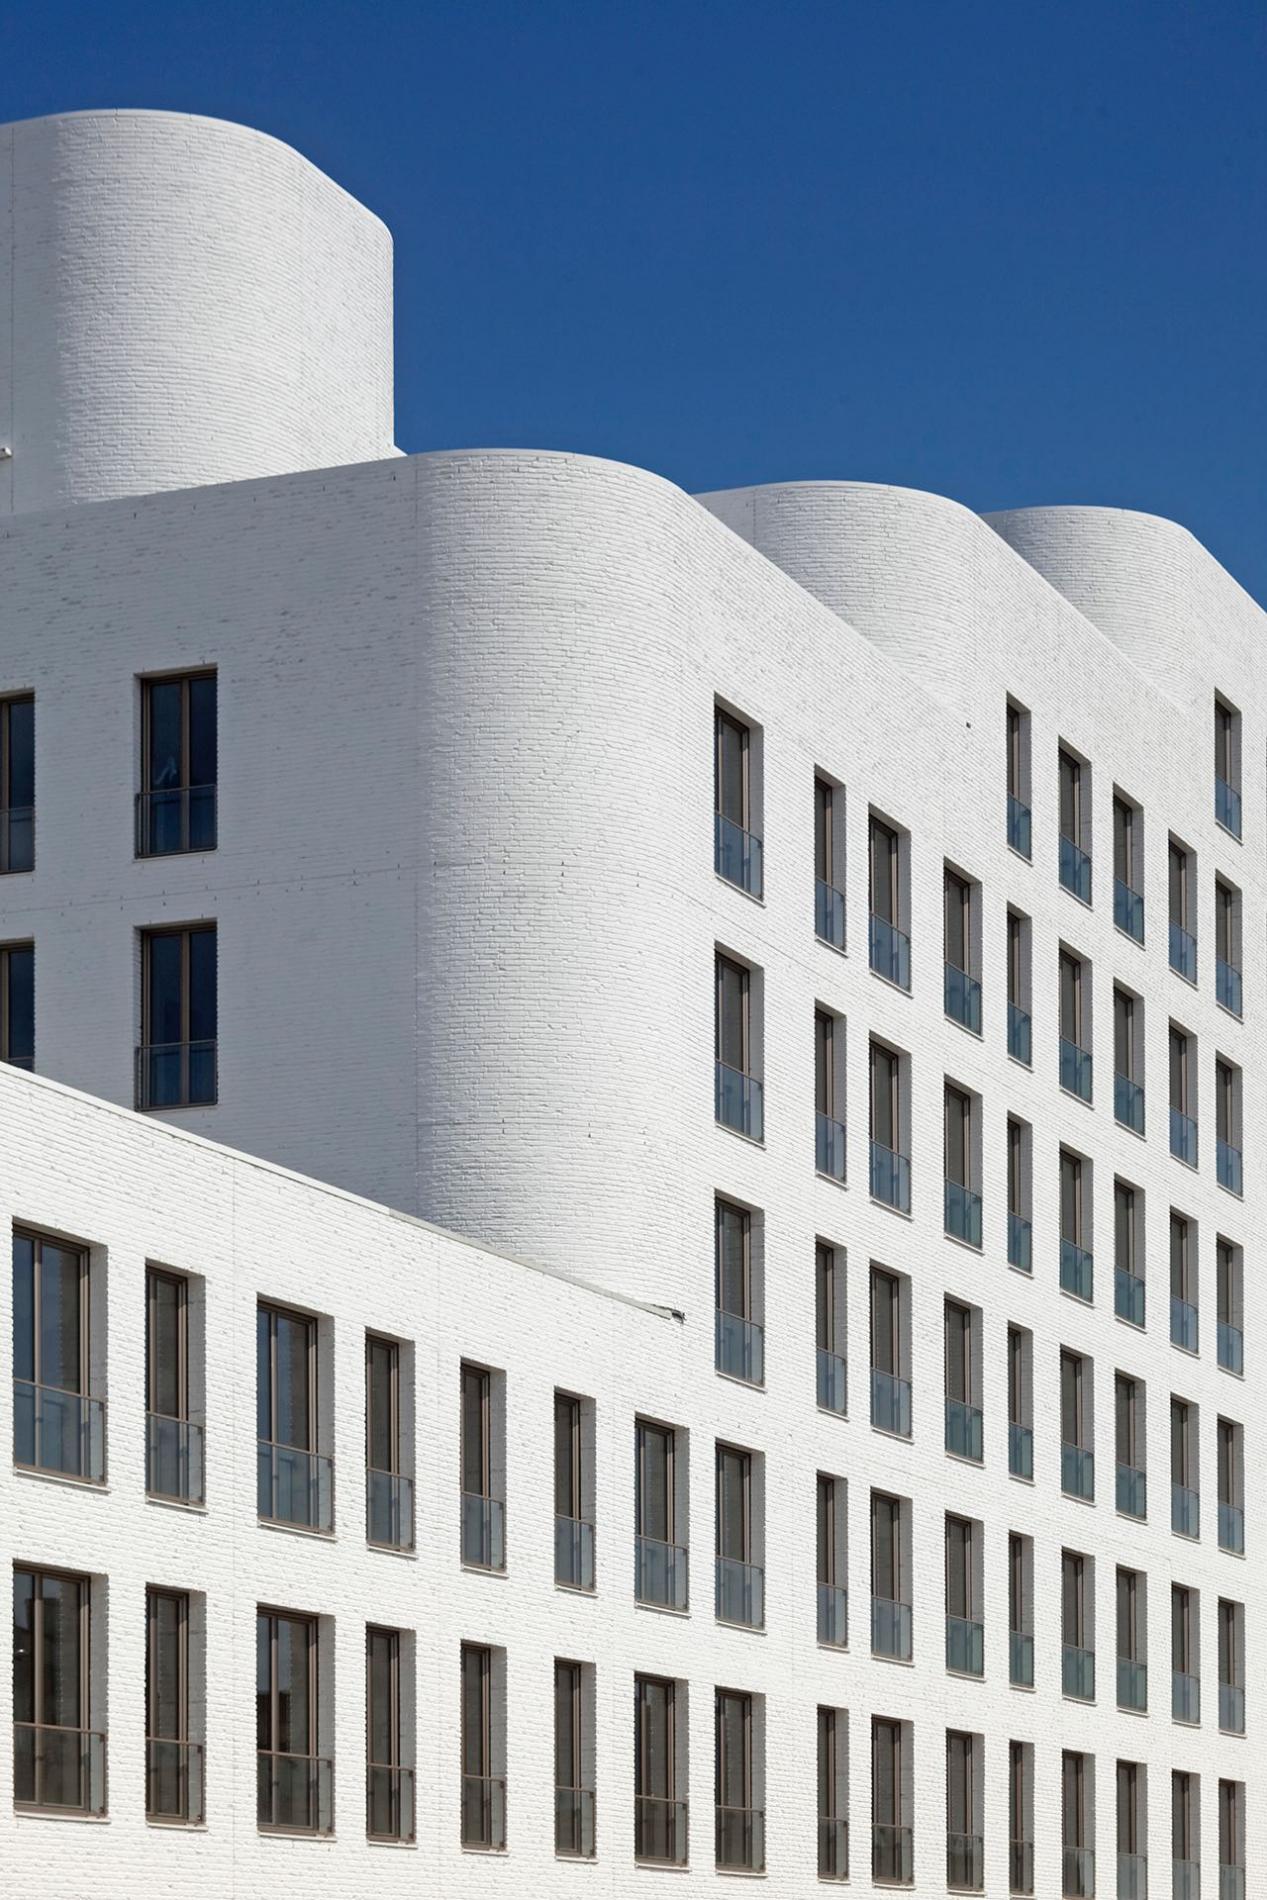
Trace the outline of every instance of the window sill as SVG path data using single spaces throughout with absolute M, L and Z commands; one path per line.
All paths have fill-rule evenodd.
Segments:
M 69 1810 L 61 1811 L 50 1808 L 22 1807 L 15 1804 L 14 1813 L 18 1822 L 29 1821 L 49 1821 L 82 1825 L 97 1826 L 110 1824 L 111 1816 L 107 1813 L 97 1815 Z
M 306 1829 L 290 1829 L 279 1827 L 263 1827 L 256 1824 L 256 1837 L 261 1840 L 308 1841 L 317 1845 L 332 1846 L 337 1845 L 337 1837 L 333 1829 L 324 1832 Z
M 689 1605 L 685 1608 L 679 1609 L 667 1604 L 658 1604 L 641 1599 L 635 1597 L 635 1609 L 652 1614 L 666 1616 L 682 1620 L 689 1619 L 691 1612 Z
M 567 1583 L 555 1579 L 554 1588 L 570 1596 L 593 1599 L 598 1594 L 596 1585 L 585 1586 Z M 581 1856 L 559 1856 L 563 1858 L 589 1859 L 593 1856 Z
M 209 1830 L 206 1821 L 184 1821 L 177 1819 L 168 1819 L 147 1815 L 145 1818 L 147 1827 L 164 1832 L 205 1833 Z
M 368 1848 L 386 1849 L 390 1851 L 415 1851 L 418 1844 L 416 1838 L 408 1840 L 366 1835 L 366 1844 Z
M 715 882 L 736 893 L 760 908 L 766 908 L 766 901 L 763 894 L 758 895 L 746 890 L 743 885 L 715 870 L 714 874 Z M 476 1851 L 494 1851 L 492 1850 L 472 1850 Z
M 1216 827 L 1224 835 L 1231 839 L 1239 845 L 1243 844 L 1243 837 L 1241 833 L 1233 830 L 1225 824 L 1216 816 Z
M 745 1379 L 738 1375 L 726 1372 L 715 1366 L 715 1376 L 729 1384 L 751 1392 L 764 1394 L 767 1389 L 764 1381 L 760 1382 Z
M 162 1509 L 167 1509 L 188 1515 L 208 1516 L 208 1508 L 207 1503 L 181 1499 L 147 1491 L 145 1495 L 146 1503 Z
M 903 1210 L 892 1203 L 874 1195 L 869 1196 L 871 1204 L 885 1209 L 895 1216 L 908 1221 L 913 1221 L 913 1214 L 908 1210 Z
M 1060 1085 L 1060 1093 L 1065 1099 L 1076 1100 L 1086 1109 L 1090 1111 L 1094 1110 L 1094 1102 L 1076 1091 Z
M 331 1543 L 337 1540 L 334 1529 L 325 1531 L 264 1517 L 257 1516 L 256 1522 L 259 1528 L 275 1533 L 299 1537 L 304 1540 Z
M 463 1561 L 459 1563 L 462 1574 L 505 1580 L 508 1576 L 508 1566 L 498 1569 L 488 1566 L 473 1564 Z
M 764 1152 L 766 1145 L 763 1137 L 759 1138 L 746 1134 L 741 1130 L 735 1128 L 715 1117 L 715 1127 L 730 1137 L 737 1139 L 756 1150 Z
M 848 1187 L 848 1181 L 834 1174 L 819 1168 L 815 1168 L 815 1178 L 831 1184 L 835 1187 L 845 1191 Z
M 397 1545 L 376 1542 L 367 1538 L 366 1543 L 367 1550 L 408 1561 L 416 1561 L 418 1553 L 416 1547 L 404 1547 Z
M 15 1463 L 12 1467 L 15 1476 L 51 1484 L 78 1492 L 95 1495 L 109 1495 L 112 1487 L 108 1481 L 77 1478 L 71 1475 Z

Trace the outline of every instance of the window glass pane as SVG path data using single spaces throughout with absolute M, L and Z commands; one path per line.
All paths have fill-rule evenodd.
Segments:
M 30 698 L 8 702 L 8 741 L 6 782 L 0 793 L 0 804 L 13 808 L 24 808 L 34 805 L 34 700 Z
M 555 1395 L 555 1510 L 558 1515 L 574 1518 L 580 1517 L 580 1500 L 577 1494 L 576 1473 L 579 1426 L 579 1402 L 563 1395 Z
M 189 1010 L 189 1037 L 191 1041 L 215 1040 L 217 1034 L 216 931 L 211 929 L 193 931 L 189 935 L 190 981 Z
M 723 1202 L 718 1202 L 716 1209 L 717 1257 L 717 1303 L 720 1311 L 747 1317 L 749 1309 L 748 1243 L 749 1217 L 745 1211 Z
M 486 1703 L 488 1651 L 469 1645 L 462 1650 L 461 1744 L 463 1774 L 482 1778 L 488 1774 L 488 1759 L 485 1709 Z
M 183 1653 L 187 1599 L 175 1593 L 155 1590 L 149 1593 L 147 1668 L 148 1735 L 150 1739 L 183 1739 L 185 1730 Z
M 463 1367 L 461 1378 L 461 1438 L 462 1490 L 477 1497 L 487 1495 L 486 1407 L 488 1386 L 487 1374 L 475 1368 Z
M 2 959 L 7 987 L 7 1048 L 3 1053 L 9 1061 L 31 1063 L 34 1052 L 34 950 L 29 946 L 16 946 L 7 951 Z
M 189 718 L 190 736 L 189 783 L 193 785 L 215 784 L 217 774 L 216 681 L 214 676 L 204 676 L 189 680 Z
M 719 1806 L 741 1809 L 750 1807 L 749 1772 L 749 1729 L 751 1704 L 749 1697 L 728 1692 L 718 1692 L 716 1708 L 716 1798 Z
M 372 1627 L 367 1633 L 367 1743 L 370 1761 L 376 1764 L 394 1765 L 397 1759 L 393 1693 L 396 1672 L 397 1638 L 394 1632 Z
M 181 979 L 182 959 L 182 939 L 180 934 L 153 934 L 147 940 L 148 960 L 147 1031 L 151 1044 L 170 1044 L 182 1041 Z
M 307 1754 L 312 1752 L 314 1710 L 311 1699 L 310 1670 L 311 1629 L 306 1620 L 285 1616 L 275 1619 L 276 1676 L 278 1719 L 277 1749 L 282 1753 Z
M 16 1232 L 12 1238 L 14 1351 L 13 1370 L 15 1379 L 33 1380 L 35 1376 L 34 1307 L 34 1242 L 27 1236 Z
M 368 1344 L 367 1361 L 368 1390 L 367 1405 L 369 1463 L 372 1469 L 389 1472 L 396 1470 L 396 1449 L 394 1428 L 393 1378 L 396 1350 L 391 1342 L 372 1338 Z
M 34 1628 L 35 1576 L 29 1571 L 15 1569 L 13 1584 L 13 1669 L 14 1721 L 32 1723 L 35 1719 L 35 1685 Z
M 274 1317 L 275 1355 L 274 1423 L 276 1442 L 302 1449 L 311 1449 L 311 1433 L 310 1346 L 313 1335 L 312 1323 L 304 1318 L 278 1311 Z
M 40 1661 L 40 1683 L 41 1705 L 37 1718 L 47 1724 L 79 1728 L 83 1726 L 81 1659 L 81 1599 L 79 1581 L 45 1574 L 41 1581 L 43 1640 Z
M 181 682 L 176 680 L 150 682 L 147 687 L 149 719 L 148 790 L 157 790 L 179 786 L 182 782 L 181 724 Z
M 182 1371 L 182 1347 L 184 1302 L 184 1284 L 168 1274 L 151 1273 L 149 1277 L 148 1381 L 150 1410 L 169 1417 L 185 1417 Z
M 748 1560 L 747 1537 L 747 1494 L 749 1461 L 747 1455 L 728 1447 L 718 1447 L 717 1458 L 716 1534 L 718 1555 L 744 1563 Z
M 667 1543 L 672 1542 L 670 1480 L 672 1434 L 666 1429 L 650 1425 L 640 1425 L 638 1430 L 637 1502 L 638 1534 Z
M 46 1241 L 42 1245 L 39 1277 L 40 1295 L 39 1382 L 73 1392 L 81 1391 L 81 1260 L 77 1253 Z
M 555 1666 L 555 1778 L 557 1787 L 574 1788 L 581 1786 L 580 1761 L 579 1707 L 580 1701 L 580 1665 L 560 1662 Z
M 718 957 L 717 962 L 717 1057 L 726 1065 L 744 1073 L 747 1068 L 747 972 L 726 958 Z
M 271 1640 L 273 1619 L 260 1613 L 257 1617 L 257 1748 L 270 1751 L 273 1747 L 271 1711 Z
M 716 776 L 717 810 L 741 828 L 747 828 L 746 768 L 748 729 L 720 711 L 717 715 L 717 753 Z

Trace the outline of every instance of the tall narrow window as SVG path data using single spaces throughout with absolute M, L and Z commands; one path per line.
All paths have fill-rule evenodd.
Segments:
M 587 1439 L 587 1406 L 580 1398 L 557 1390 L 554 1397 L 555 1553 L 555 1582 L 562 1587 L 591 1591 L 594 1586 L 594 1532 L 591 1496 L 591 1454 Z
M 1215 1063 L 1216 1137 L 1216 1172 L 1219 1185 L 1239 1196 L 1243 1190 L 1241 1115 L 1241 1071 L 1221 1056 Z
M 718 875 L 754 897 L 761 897 L 763 884 L 762 844 L 754 818 L 754 747 L 751 729 L 737 717 L 719 707 L 715 711 L 715 870 Z
M 1193 1724 L 1200 1722 L 1200 1669 L 1199 1608 L 1196 1590 L 1180 1585 L 1171 1585 L 1172 1675 L 1172 1714 L 1176 1721 Z
M 1238 839 L 1241 835 L 1240 748 L 1240 713 L 1221 698 L 1216 696 L 1214 712 L 1215 812 L 1217 822 Z
M 1142 1005 L 1133 994 L 1115 985 L 1114 992 L 1114 1111 L 1117 1121 L 1137 1134 L 1143 1135 L 1145 1129 L 1144 1092 L 1141 1079 L 1142 1061 L 1140 1054 Z
M 1032 1026 L 1030 1012 L 1030 945 L 1028 920 L 1019 913 L 1009 909 L 1007 915 L 1008 1052 L 1011 1057 L 1029 1067 L 1032 1063 Z
M 1200 1887 L 1199 1808 L 1199 1777 L 1186 1771 L 1172 1771 L 1172 1846 L 1174 1891 L 1176 1895 L 1198 1895 Z
M 146 1814 L 151 1821 L 197 1823 L 203 1819 L 203 1750 L 190 1736 L 191 1688 L 190 1598 L 187 1593 L 151 1587 L 147 1590 L 146 1661 Z
M 14 1461 L 17 1465 L 99 1483 L 105 1477 L 105 1430 L 103 1402 L 90 1394 L 89 1317 L 89 1258 L 87 1252 L 40 1235 L 14 1229 L 13 1240 Z
M 1030 1202 L 1031 1180 L 1029 1128 L 1015 1117 L 1009 1117 L 1007 1123 L 1008 1258 L 1010 1265 L 1025 1273 L 1032 1273 L 1032 1224 Z
M 1059 875 L 1061 884 L 1084 903 L 1091 902 L 1091 873 L 1089 815 L 1086 781 L 1087 773 L 1081 761 L 1062 746 L 1058 755 L 1060 841 L 1059 846 Z
M 29 943 L 0 944 L 0 1060 L 28 1070 L 34 1068 L 34 945 Z
M 1007 786 L 1007 840 L 1009 847 L 1027 860 L 1032 856 L 1029 769 L 1029 713 L 1009 700 L 1006 710 Z
M 393 1549 L 412 1549 L 414 1541 L 414 1504 L 413 1481 L 406 1468 L 406 1439 L 401 1345 L 397 1340 L 372 1333 L 366 1333 L 366 1407 L 367 1541 Z
M 945 962 L 944 1007 L 946 1015 L 978 1035 L 981 1030 L 981 993 L 974 936 L 975 919 L 974 888 L 969 880 L 947 867 L 944 873 L 944 954 Z
M 1197 1407 L 1172 1395 L 1170 1406 L 1172 1503 L 1172 1529 L 1175 1534 L 1193 1538 L 1199 1536 L 1199 1488 L 1198 1424 Z
M 88 1577 L 16 1567 L 13 1574 L 13 1719 L 14 1798 L 16 1806 L 97 1814 L 105 1809 L 106 1736 L 94 1730 L 91 1719 L 90 1634 L 91 1585 Z
M 980 1404 L 980 1372 L 975 1338 L 980 1322 L 971 1308 L 947 1298 L 944 1307 L 945 1441 L 947 1452 L 979 1463 L 983 1455 L 982 1414 Z
M 1236 1017 L 1242 1016 L 1242 987 L 1241 896 L 1239 891 L 1221 879 L 1216 879 L 1215 890 L 1216 957 L 1216 997 L 1219 1004 Z
M 1190 982 L 1195 982 L 1197 974 L 1197 947 L 1193 861 L 1192 854 L 1172 837 L 1168 846 L 1169 957 L 1171 968 Z
M 1241 1247 L 1219 1236 L 1216 1249 L 1217 1295 L 1218 1363 L 1224 1369 L 1239 1375 L 1243 1372 L 1243 1257 Z
M 980 1891 L 984 1885 L 984 1856 L 980 1817 L 983 1806 L 980 1769 L 980 1737 L 960 1731 L 946 1730 L 946 1788 L 947 1886 L 954 1891 Z
M 317 1618 L 285 1611 L 260 1609 L 257 1616 L 257 1743 L 258 1757 L 257 1820 L 263 1830 L 328 1833 L 333 1829 L 332 1764 L 319 1750 L 319 1647 Z
M 818 1860 L 818 1874 L 821 1879 L 847 1880 L 849 1876 L 847 1718 L 846 1711 L 820 1705 L 817 1712 Z
M 1142 1329 L 1146 1316 L 1146 1286 L 1143 1270 L 1142 1246 L 1143 1224 L 1142 1198 L 1130 1184 L 1116 1179 L 1114 1183 L 1115 1249 L 1115 1312 L 1117 1317 Z
M 845 1027 L 831 1012 L 816 1008 L 814 1020 L 816 1137 L 815 1154 L 817 1172 L 842 1182 L 846 1179 L 845 1075 Z
M 28 871 L 34 869 L 34 697 L 27 695 L 0 700 L 0 875 Z
M 588 1765 L 591 1747 L 586 1700 L 586 1673 L 583 1664 L 573 1661 L 555 1660 L 555 1853 L 565 1857 L 592 1857 L 595 1851 L 595 1800 L 592 1766 Z
M 1142 1573 L 1119 1566 L 1116 1576 L 1117 1701 L 1120 1707 L 1141 1713 L 1147 1710 L 1147 1653 L 1145 1607 L 1146 1576 Z
M 973 1521 L 948 1513 L 945 1518 L 944 1537 L 946 1625 L 946 1665 L 954 1673 L 978 1676 L 984 1673 L 984 1642 L 981 1610 L 980 1531 Z
M 1092 1100 L 1092 1058 L 1090 1046 L 1090 1013 L 1088 972 L 1084 961 L 1063 948 L 1059 955 L 1060 1086 L 1088 1102 Z
M 843 1480 L 819 1472 L 816 1483 L 817 1615 L 818 1642 L 841 1648 L 848 1642 L 848 1603 L 846 1583 L 847 1539 L 846 1484 Z
M 1121 797 L 1115 796 L 1113 802 L 1114 832 L 1114 920 L 1117 927 L 1140 943 L 1144 938 L 1141 847 L 1142 816 L 1136 807 Z
M 716 1614 L 719 1620 L 758 1629 L 764 1625 L 763 1588 L 765 1575 L 760 1561 L 759 1524 L 753 1454 L 748 1452 L 719 1442 L 716 1447 Z
M 820 940 L 842 950 L 845 945 L 844 852 L 844 792 L 820 775 L 816 775 L 814 788 L 815 808 L 816 934 Z
M 1193 1038 L 1172 1023 L 1169 1030 L 1170 1151 L 1178 1159 L 1195 1168 L 1198 1160 L 1198 1138 L 1194 1081 L 1194 1059 Z
M 494 1481 L 494 1385 L 492 1373 L 485 1367 L 463 1362 L 460 1371 L 461 1553 L 464 1565 L 498 1571 L 505 1569 L 505 1504 Z
M 904 1105 L 902 1093 L 901 1058 L 897 1052 L 873 1040 L 870 1045 L 870 1114 L 871 1128 L 870 1185 L 873 1198 L 908 1214 L 911 1207 L 911 1167 L 909 1155 L 904 1151 Z
M 461 1648 L 461 1750 L 462 1772 L 461 1836 L 464 1847 L 498 1851 L 506 1845 L 506 1788 L 504 1766 L 504 1728 L 501 1699 L 496 1692 L 494 1651 L 486 1646 L 464 1643 Z
M 1147 1485 L 1145 1461 L 1145 1436 L 1143 1426 L 1143 1389 L 1141 1381 L 1118 1371 L 1115 1378 L 1116 1509 L 1124 1515 L 1141 1520 L 1147 1516 Z
M 1218 1657 L 1219 1667 L 1219 1728 L 1227 1733 L 1240 1734 L 1245 1733 L 1245 1675 L 1244 1604 L 1220 1598 L 1217 1607 Z
M 198 1505 L 204 1498 L 203 1429 L 190 1415 L 190 1308 L 188 1279 L 152 1265 L 146 1274 L 147 1312 L 146 1351 L 147 1401 L 147 1490 L 153 1495 Z
M 142 998 L 140 1047 L 137 1053 L 137 1108 L 153 1109 L 214 1104 L 217 1098 L 217 935 L 214 923 L 181 928 L 144 931 L 141 940 Z
M 911 1435 L 911 1386 L 908 1374 L 909 1360 L 906 1320 L 906 1305 L 901 1278 L 882 1268 L 873 1266 L 871 1276 L 871 1420 L 877 1429 L 905 1437 Z
M 1066 1494 L 1089 1500 L 1094 1497 L 1094 1471 L 1091 1363 L 1082 1355 L 1062 1348 L 1060 1356 L 1060 1393 L 1062 1448 L 1062 1489 Z
M 1096 1892 L 1094 1836 L 1094 1757 L 1072 1751 L 1063 1751 L 1062 1758 L 1061 1804 L 1062 1850 L 1062 1895 L 1079 1900 Z
M 414 1773 L 405 1763 L 405 1726 L 402 1669 L 402 1638 L 399 1630 L 370 1625 L 366 1628 L 367 1790 L 367 1833 L 370 1838 L 403 1841 L 413 1840 L 415 1830 Z
M 1008 1780 L 1009 1818 L 1009 1892 L 1016 1895 L 1033 1895 L 1034 1889 L 1033 1815 L 1032 1810 L 1032 1745 L 1013 1740 L 1009 1744 Z
M 1196 1264 L 1195 1234 L 1193 1224 L 1185 1217 L 1172 1209 L 1169 1222 L 1171 1308 L 1170 1313 L 1170 1341 L 1186 1351 L 1197 1353 L 1199 1337 L 1198 1290 Z
M 878 1655 L 909 1662 L 912 1654 L 912 1618 L 903 1504 L 901 1498 L 878 1491 L 871 1492 L 872 1651 Z
M 913 1806 L 913 1792 L 906 1783 L 905 1725 L 899 1721 L 876 1717 L 872 1720 L 872 1879 L 878 1883 L 911 1885 L 913 1878 L 913 1830 L 909 1820 Z
M 1062 1148 L 1059 1156 L 1061 1237 L 1060 1268 L 1060 1285 L 1065 1292 L 1089 1302 L 1093 1294 L 1093 1258 L 1089 1246 L 1087 1211 L 1090 1199 L 1090 1164 L 1072 1152 Z
M 817 1350 L 817 1401 L 820 1408 L 840 1414 L 845 1413 L 847 1398 L 846 1360 L 846 1314 L 843 1253 L 820 1240 L 816 1244 L 815 1257 L 816 1344 Z
M 1007 1337 L 1007 1377 L 1009 1444 L 1009 1473 L 1015 1477 L 1032 1481 L 1033 1472 L 1032 1385 L 1032 1335 L 1021 1327 L 1009 1326 Z
M 757 1715 L 753 1696 L 719 1688 L 715 1693 L 715 1763 L 716 1863 L 718 1868 L 758 1871 L 764 1868 L 764 1813 L 756 1791 L 759 1777 Z
M 679 1436 L 672 1427 L 641 1419 L 636 1424 L 636 1600 L 667 1609 L 686 1610 L 688 1598 L 688 1573 L 685 1446 L 679 1447 Z
M 1117 1891 L 1127 1895 L 1145 1896 L 1148 1890 L 1147 1871 L 1147 1824 L 1145 1802 L 1145 1772 L 1142 1764 L 1120 1759 L 1116 1765 L 1116 1818 L 1118 1869 Z
M 1062 1554 L 1062 1685 L 1065 1696 L 1090 1701 L 1095 1698 L 1095 1664 L 1093 1622 L 1093 1559 L 1081 1553 L 1065 1550 Z
M 871 968 L 879 975 L 903 989 L 910 989 L 910 949 L 903 875 L 903 839 L 897 830 L 872 814 L 869 821 L 869 899 L 870 903 L 869 952 Z
M 318 1332 L 316 1318 L 286 1308 L 262 1304 L 257 1312 L 258 1514 L 261 1518 L 328 1533 L 333 1527 L 333 1461 L 318 1450 Z
M 137 798 L 136 855 L 151 856 L 213 849 L 216 845 L 217 713 L 216 674 L 214 672 L 142 681 L 142 786 Z
M 1009 1681 L 1016 1686 L 1030 1688 L 1034 1683 L 1033 1574 L 1033 1540 L 1019 1533 L 1009 1533 L 1008 1543 L 1009 1673 Z
M 1218 1484 L 1218 1539 L 1220 1548 L 1238 1554 L 1244 1554 L 1244 1463 L 1243 1428 L 1240 1424 L 1221 1417 L 1216 1426 L 1216 1457 Z
M 715 1053 L 716 1057 L 716 1119 L 720 1124 L 756 1141 L 763 1140 L 763 1086 L 756 1072 L 752 1012 L 752 972 L 720 952 L 716 957 Z
M 764 1331 L 761 1321 L 760 1278 L 755 1257 L 753 1221 L 749 1211 L 719 1198 L 715 1204 L 715 1366 L 719 1373 L 759 1386 L 764 1381 Z
M 947 1082 L 944 1092 L 944 1224 L 946 1233 L 968 1245 L 979 1248 L 982 1243 L 982 1200 L 977 1187 L 976 1134 L 973 1096 Z
M 673 1680 L 641 1675 L 635 1677 L 635 1857 L 638 1861 L 686 1864 L 688 1849 L 688 1809 L 685 1795 L 685 1724 L 679 1748 L 680 1699 L 684 1704 L 685 1694 Z
M 1219 1876 L 1221 1900 L 1245 1900 L 1246 1890 L 1245 1845 L 1245 1783 L 1238 1781 L 1220 1780 L 1218 1787 L 1219 1831 Z

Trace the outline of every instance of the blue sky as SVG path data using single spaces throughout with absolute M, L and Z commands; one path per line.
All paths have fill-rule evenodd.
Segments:
M 1267 11 L 1264 0 L 384 0 L 186 4 L 186 0 L 0 0 L 0 120 L 106 103 L 194 110 L 253 123 L 296 145 L 385 218 L 396 236 L 398 440 L 406 449 L 495 444 L 577 448 L 654 467 L 691 490 L 785 478 L 867 478 L 941 490 L 979 509 L 1067 500 L 1136 507 L 1183 519 L 1261 600 L 1267 601 Z

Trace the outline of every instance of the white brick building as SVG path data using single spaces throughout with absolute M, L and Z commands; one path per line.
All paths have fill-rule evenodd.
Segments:
M 376 221 L 291 152 L 242 129 L 161 114 L 98 112 L 0 131 L 0 700 L 0 1053 L 56 1082 L 0 1071 L 4 1197 L 15 1241 L 13 1466 L 0 1467 L 0 1544 L 15 1567 L 12 1801 L 0 1801 L 1 1862 L 65 1897 L 94 1891 L 263 1894 L 288 1877 L 330 1891 L 675 1893 L 760 1867 L 787 1894 L 839 1878 L 930 1893 L 1253 1896 L 1267 1780 L 1254 1729 L 1264 1702 L 1260 1415 L 1262 1165 L 1267 662 L 1262 611 L 1183 529 L 1142 515 L 1060 508 L 980 519 L 946 499 L 856 484 L 799 484 L 693 499 L 647 472 L 555 453 L 396 454 L 391 433 L 389 240 Z M 365 1417 L 380 1376 L 392 1403 L 380 1450 Z M 262 1724 L 252 1741 L 256 1633 L 266 1645 Z M 305 1694 L 278 1674 L 303 1644 Z M 30 1665 L 40 1632 L 61 1673 Z

